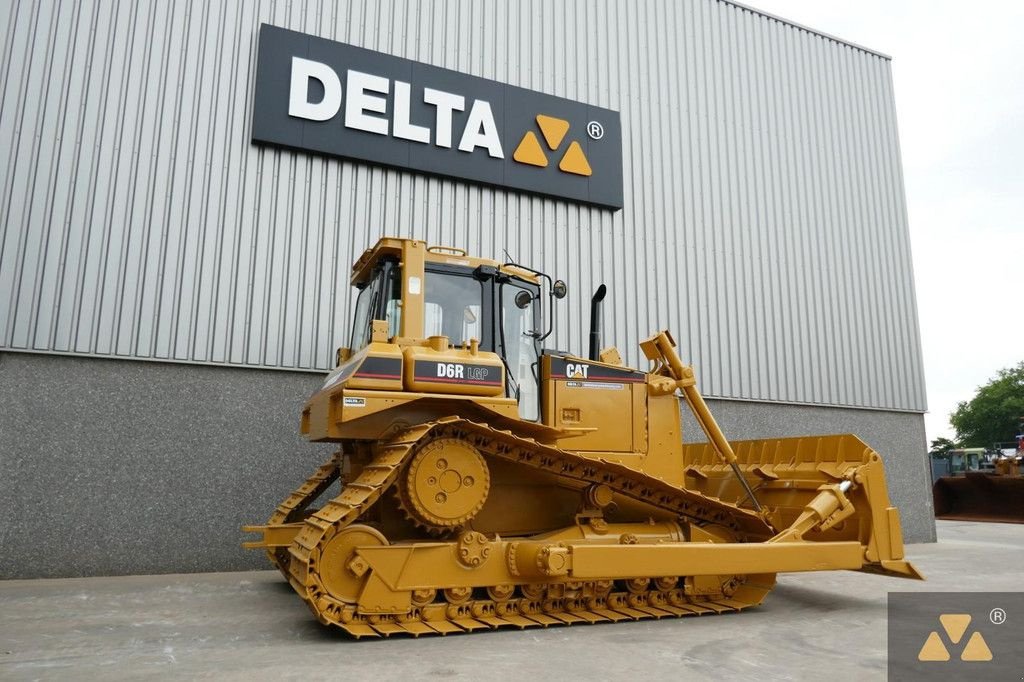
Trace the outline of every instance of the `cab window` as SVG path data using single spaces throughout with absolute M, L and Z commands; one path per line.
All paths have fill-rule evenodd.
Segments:
M 453 345 L 459 345 L 472 339 L 481 341 L 483 337 L 483 313 L 482 309 L 483 291 L 483 284 L 471 276 L 445 272 L 434 272 L 428 270 L 425 275 L 424 331 L 426 336 L 446 336 Z
M 375 277 L 366 284 L 360 291 L 357 298 L 350 347 L 353 352 L 361 349 L 368 344 L 370 337 L 373 317 L 371 310 L 375 306 L 380 290 L 380 280 Z
M 402 290 L 401 269 L 396 261 L 388 259 L 381 262 L 373 272 L 372 277 L 361 287 L 357 297 L 350 343 L 349 347 L 354 353 L 370 343 L 373 320 L 387 320 L 389 338 L 396 336 L 400 333 L 401 323 L 401 294 Z

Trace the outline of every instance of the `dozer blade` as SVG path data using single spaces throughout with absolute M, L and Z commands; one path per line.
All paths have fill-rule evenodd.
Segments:
M 850 567 L 866 572 L 921 579 L 921 575 L 904 557 L 904 548 L 898 511 L 889 501 L 881 456 L 853 435 L 828 435 L 775 439 L 736 441 L 731 442 L 739 469 L 764 509 L 764 513 L 778 533 L 769 543 L 831 543 L 858 542 L 863 552 L 863 565 Z M 750 506 L 747 488 L 738 482 L 733 469 L 723 463 L 710 444 L 691 444 L 684 448 L 688 488 L 743 506 Z
M 684 446 L 685 488 L 755 512 L 777 532 L 772 538 L 765 538 L 769 544 L 858 542 L 863 551 L 863 564 L 832 558 L 820 561 L 811 558 L 826 549 L 821 546 L 809 548 L 803 565 L 798 559 L 788 570 L 813 570 L 848 567 L 857 570 L 921 579 L 915 568 L 903 559 L 904 550 L 898 511 L 889 502 L 883 466 L 879 455 L 853 435 L 835 435 L 729 442 L 697 389 L 694 371 L 683 364 L 670 333 L 663 330 L 640 343 L 643 353 L 654 365 L 658 374 L 674 382 L 707 438 L 707 443 Z M 760 558 L 750 562 L 752 568 L 759 565 Z
M 978 472 L 968 472 L 962 476 L 952 476 L 939 478 L 932 487 L 936 518 L 956 520 L 1013 523 L 1024 523 L 1024 476 L 1003 476 Z

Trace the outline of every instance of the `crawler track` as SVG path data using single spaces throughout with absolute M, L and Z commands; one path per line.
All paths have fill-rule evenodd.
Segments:
M 552 625 L 641 619 L 729 612 L 759 604 L 774 584 L 774 575 L 738 576 L 726 581 L 719 593 L 689 594 L 678 576 L 649 580 L 533 583 L 518 585 L 496 585 L 483 590 L 423 590 L 413 594 L 413 607 L 406 615 L 358 615 L 356 606 L 334 597 L 321 581 L 321 553 L 332 537 L 355 522 L 394 484 L 404 465 L 420 445 L 440 437 L 461 438 L 473 444 L 484 456 L 533 467 L 577 483 L 606 485 L 615 492 L 666 511 L 697 525 L 715 524 L 726 527 L 741 541 L 761 541 L 772 535 L 772 529 L 755 513 L 715 498 L 680 489 L 616 463 L 597 461 L 481 424 L 457 418 L 448 418 L 412 427 L 377 445 L 369 462 L 336 496 L 307 518 L 289 549 L 268 551 L 271 559 L 321 622 L 339 626 L 354 637 L 399 635 L 443 634 L 504 627 L 544 627 Z M 294 522 L 299 514 L 340 475 L 340 455 L 323 466 L 278 507 L 270 523 Z
M 323 465 L 299 487 L 278 505 L 268 521 L 268 525 L 275 525 L 293 522 L 305 511 L 309 504 L 323 493 L 333 483 L 339 479 L 341 468 L 341 452 Z M 291 561 L 287 549 L 269 549 L 266 554 L 274 566 L 283 574 L 285 578 L 289 578 L 288 566 Z

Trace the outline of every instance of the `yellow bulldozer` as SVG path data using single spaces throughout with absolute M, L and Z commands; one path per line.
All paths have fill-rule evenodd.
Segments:
M 602 286 L 593 298 L 589 358 L 544 347 L 567 285 L 527 266 L 467 256 L 464 250 L 384 237 L 354 264 L 350 281 L 358 292 L 349 346 L 338 350 L 337 365 L 303 409 L 300 430 L 310 441 L 339 443 L 339 451 L 278 506 L 266 523 L 243 528 L 260 536 L 244 546 L 262 549 L 320 621 L 358 637 L 417 635 L 722 613 L 759 605 L 774 585 L 776 573 L 844 569 L 911 578 L 922 577 L 905 558 L 898 511 L 889 502 L 882 461 L 878 454 L 852 434 L 728 442 L 665 330 L 639 344 L 651 367 L 641 371 L 624 365 L 616 348 L 600 348 Z M 707 442 L 683 444 L 680 403 L 690 407 Z

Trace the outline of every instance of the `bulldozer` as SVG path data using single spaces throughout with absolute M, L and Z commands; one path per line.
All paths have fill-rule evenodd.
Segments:
M 259 536 L 243 546 L 262 550 L 320 622 L 359 638 L 453 633 L 737 612 L 761 604 L 780 573 L 844 569 L 920 580 L 921 574 L 905 558 L 898 510 L 890 504 L 881 456 L 852 434 L 729 442 L 719 428 L 668 330 L 639 343 L 648 368 L 626 367 L 617 348 L 601 348 L 603 284 L 593 296 L 588 358 L 544 346 L 554 327 L 556 302 L 567 294 L 566 283 L 524 265 L 468 256 L 465 250 L 385 237 L 361 255 L 352 268 L 351 283 L 358 291 L 349 345 L 337 350 L 337 365 L 301 411 L 301 433 L 311 442 L 339 444 L 338 452 L 281 502 L 265 524 L 242 527 Z M 691 410 L 706 440 L 684 444 L 681 424 L 682 404 Z
M 1011 523 L 1024 523 L 1024 436 L 1018 436 L 1015 453 L 996 456 L 983 468 L 980 462 L 962 454 L 971 450 L 953 450 L 945 457 L 949 469 L 948 474 L 935 479 L 933 486 L 933 501 L 936 518 L 946 520 Z M 991 450 L 999 453 L 1001 444 L 997 443 Z M 957 460 L 962 461 L 959 467 L 953 463 Z

